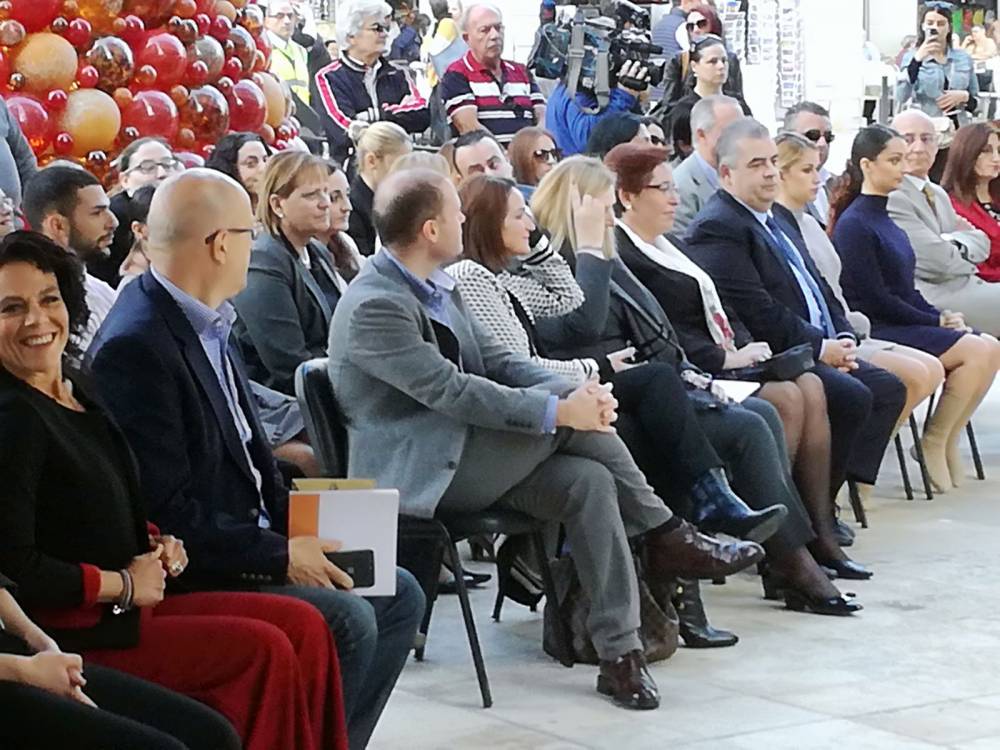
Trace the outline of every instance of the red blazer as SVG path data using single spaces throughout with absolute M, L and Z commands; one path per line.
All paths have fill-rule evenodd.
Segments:
M 952 195 L 951 200 L 957 214 L 967 220 L 976 228 L 982 231 L 989 237 L 991 245 L 990 255 L 987 260 L 978 265 L 978 275 L 985 280 L 991 282 L 1000 282 L 1000 224 L 984 209 L 976 202 L 969 204 L 963 204 Z

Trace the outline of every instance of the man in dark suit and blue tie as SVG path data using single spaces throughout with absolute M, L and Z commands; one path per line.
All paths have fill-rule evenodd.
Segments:
M 795 222 L 782 215 L 779 206 L 772 211 L 778 188 L 777 148 L 767 129 L 752 118 L 744 118 L 727 126 L 717 144 L 721 187 L 692 222 L 686 238 L 691 257 L 711 274 L 718 288 L 757 341 L 766 341 L 775 353 L 808 342 L 817 362 L 814 371 L 823 381 L 827 395 L 832 436 L 832 493 L 836 493 L 847 477 L 869 486 L 875 481 L 881 459 L 905 402 L 905 386 L 893 375 L 857 358 L 857 340 L 842 308 L 810 258 Z

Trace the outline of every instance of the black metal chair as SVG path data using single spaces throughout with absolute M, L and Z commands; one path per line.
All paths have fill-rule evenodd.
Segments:
M 492 706 L 491 691 L 467 589 L 457 543 L 473 536 L 488 534 L 529 535 L 532 539 L 547 598 L 555 602 L 555 586 L 543 539 L 544 522 L 514 511 L 498 509 L 471 514 L 443 515 L 428 519 L 401 515 L 399 519 L 399 540 L 401 546 L 405 544 L 421 549 L 422 553 L 413 571 L 423 587 L 428 604 L 420 631 L 426 638 L 438 589 L 438 573 L 442 562 L 446 560 L 455 577 L 457 592 L 484 708 Z M 295 373 L 295 390 L 303 415 L 306 428 L 323 474 L 329 477 L 347 477 L 347 430 L 327 370 L 327 358 L 319 358 L 302 363 Z M 562 664 L 571 668 L 573 661 L 569 649 L 569 635 L 557 626 L 556 637 Z M 423 660 L 426 639 L 415 649 L 416 660 Z
M 915 459 L 919 467 L 926 500 L 931 501 L 934 497 L 920 439 L 920 432 L 915 415 L 911 412 L 908 422 L 914 444 Z M 907 500 L 914 500 L 914 494 L 906 464 L 906 457 L 901 436 L 897 433 L 894 441 L 901 477 L 903 482 L 905 495 Z

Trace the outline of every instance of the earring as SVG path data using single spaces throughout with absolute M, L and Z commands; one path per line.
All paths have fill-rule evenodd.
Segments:
M 629 204 L 624 204 L 623 206 L 624 210 L 628 211 L 632 210 L 632 206 Z

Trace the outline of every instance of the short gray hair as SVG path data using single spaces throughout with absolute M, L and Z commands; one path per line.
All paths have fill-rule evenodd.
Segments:
M 693 106 L 690 116 L 690 129 L 692 136 L 700 130 L 706 132 L 711 130 L 716 126 L 718 109 L 724 106 L 729 105 L 740 108 L 739 102 L 735 98 L 722 94 L 704 97 Z
M 743 117 L 729 124 L 722 132 L 716 147 L 719 166 L 725 165 L 730 167 L 734 166 L 739 154 L 742 142 L 746 140 L 771 140 L 771 134 L 765 126 L 751 117 Z
M 921 109 L 913 107 L 902 111 L 896 114 L 890 123 L 890 127 L 896 130 L 900 130 L 897 124 L 903 117 L 914 116 L 925 121 L 925 122 L 932 130 L 936 130 L 936 125 L 934 119 Z
M 337 42 L 342 49 L 347 50 L 350 46 L 349 37 L 357 35 L 364 27 L 366 22 L 375 18 L 382 20 L 393 14 L 392 7 L 384 0 L 350 0 L 339 7 L 337 14 L 336 29 Z
M 803 113 L 813 114 L 828 119 L 832 119 L 828 109 L 817 103 L 809 101 L 801 101 L 786 110 L 783 121 L 782 130 L 791 132 L 795 131 L 795 123 L 799 115 Z
M 468 24 L 472 13 L 477 9 L 484 8 L 491 10 L 502 20 L 503 16 L 502 10 L 496 5 L 490 2 L 473 2 L 463 9 L 463 11 L 460 22 L 460 29 L 464 32 L 468 31 Z

